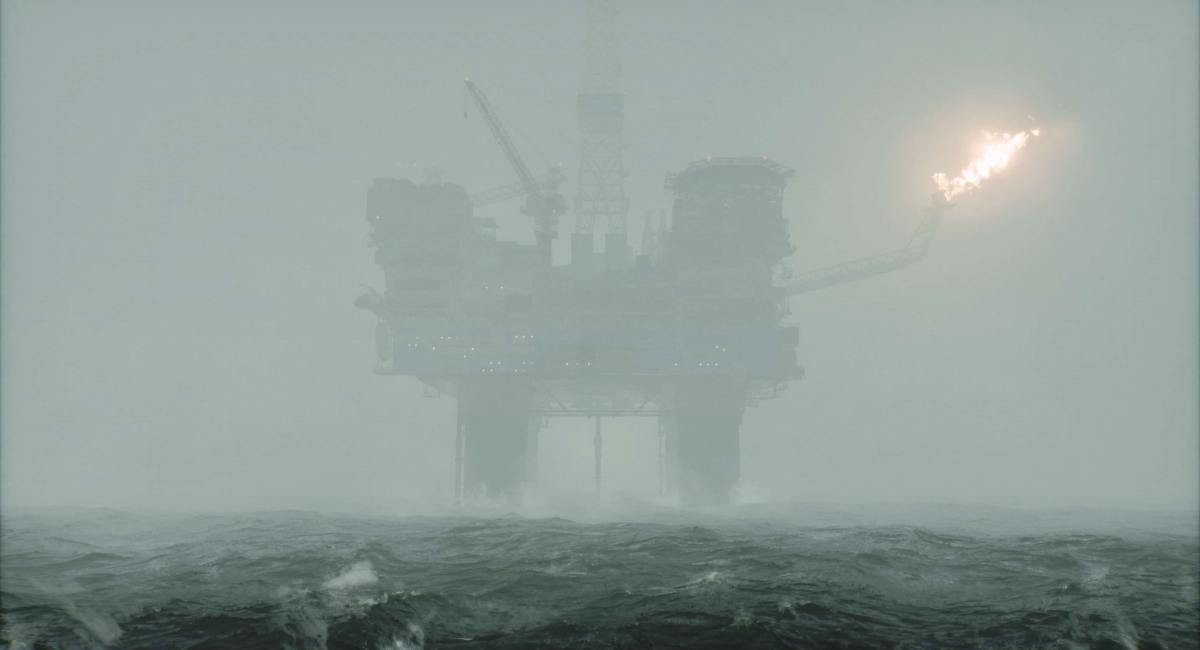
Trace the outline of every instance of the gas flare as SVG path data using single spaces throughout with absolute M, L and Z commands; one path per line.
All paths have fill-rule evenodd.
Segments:
M 1037 137 L 1040 133 L 1039 128 L 1026 131 L 1021 131 L 1015 134 L 990 132 L 984 131 L 984 144 L 982 153 L 972 161 L 955 178 L 950 178 L 944 173 L 934 173 L 932 179 L 947 201 L 958 195 L 980 186 L 984 180 L 1007 166 L 1017 151 L 1025 146 L 1031 137 Z

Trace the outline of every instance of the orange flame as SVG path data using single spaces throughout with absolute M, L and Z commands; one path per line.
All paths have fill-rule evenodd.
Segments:
M 1040 129 L 1033 129 L 1029 131 L 1022 131 L 1015 134 L 984 132 L 984 145 L 982 153 L 966 167 L 955 178 L 950 178 L 944 173 L 934 173 L 932 179 L 947 201 L 958 195 L 979 187 L 992 174 L 1005 168 L 1019 149 L 1023 148 L 1030 138 L 1040 135 Z

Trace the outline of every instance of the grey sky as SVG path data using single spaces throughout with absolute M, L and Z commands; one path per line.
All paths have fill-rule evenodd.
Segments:
M 12 2 L 3 4 L 3 404 L 1 504 L 183 508 L 372 507 L 448 496 L 451 482 L 453 401 L 426 398 L 416 380 L 373 376 L 373 317 L 351 306 L 361 284 L 381 284 L 366 243 L 365 188 L 376 175 L 420 178 L 425 165 L 474 190 L 511 180 L 511 173 L 475 110 L 464 120 L 463 75 L 487 90 L 535 168 L 562 161 L 573 179 L 583 11 L 572 2 Z M 793 308 L 807 378 L 747 412 L 742 438 L 743 472 L 757 495 L 813 501 L 955 501 L 1007 505 L 1183 507 L 1197 506 L 1197 47 L 1197 3 L 1164 2 L 633 2 L 623 5 L 628 187 L 635 244 L 645 210 L 670 207 L 662 177 L 705 155 L 766 155 L 797 169 L 786 202 L 799 271 L 901 245 L 919 219 L 935 171 L 955 172 L 966 162 L 983 129 L 1043 128 L 1010 170 L 952 210 L 927 260 L 903 272 L 796 298 Z M 585 492 L 590 486 L 590 424 L 558 420 L 543 435 L 542 474 L 548 490 Z M 653 425 L 636 421 L 610 433 L 609 484 L 649 494 L 655 486 Z M 488 209 L 511 237 L 530 238 L 528 225 L 513 205 Z

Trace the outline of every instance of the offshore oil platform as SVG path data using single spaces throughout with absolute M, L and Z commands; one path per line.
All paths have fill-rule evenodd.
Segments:
M 617 12 L 612 0 L 589 0 L 585 74 L 577 105 L 581 147 L 569 264 L 553 265 L 551 247 L 568 204 L 558 190 L 566 176 L 559 167 L 538 178 L 530 170 L 484 92 L 468 78 L 466 89 L 517 176 L 517 183 L 471 194 L 458 184 L 377 178 L 368 191 L 366 212 L 376 259 L 385 274 L 385 290 L 361 295 L 355 304 L 376 314 L 377 374 L 410 375 L 456 399 L 455 498 L 519 500 L 526 485 L 536 480 L 538 435 L 550 417 L 585 417 L 594 420 L 595 485 L 601 490 L 604 418 L 650 417 L 658 419 L 660 487 L 684 505 L 719 504 L 729 499 L 739 478 L 740 426 L 747 405 L 777 395 L 785 384 L 804 375 L 795 357 L 799 329 L 783 322 L 794 294 L 907 266 L 924 256 L 940 219 L 940 209 L 931 209 L 906 247 L 788 279 L 781 263 L 793 253 L 781 200 L 793 170 L 763 157 L 728 157 L 703 159 L 665 178 L 674 199 L 669 221 L 647 222 L 636 252 L 627 239 L 622 136 L 624 106 L 617 49 Z M 498 240 L 495 220 L 475 217 L 474 208 L 507 198 L 521 198 L 534 229 L 532 244 Z M 595 252 L 598 224 L 604 225 L 603 253 Z

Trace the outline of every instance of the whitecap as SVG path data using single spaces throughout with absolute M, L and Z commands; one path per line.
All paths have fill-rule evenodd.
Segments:
M 420 626 L 414 623 L 409 623 L 407 627 L 407 634 L 398 636 L 392 639 L 390 643 L 380 648 L 380 650 L 419 650 L 424 647 L 425 636 L 424 631 Z
M 322 586 L 327 590 L 339 590 L 348 589 L 378 582 L 378 578 L 370 562 L 362 561 L 354 564 L 337 575 L 325 581 Z

